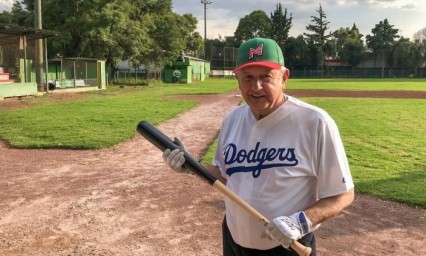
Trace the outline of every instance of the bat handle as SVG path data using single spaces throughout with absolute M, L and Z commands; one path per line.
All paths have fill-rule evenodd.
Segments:
M 305 246 L 297 241 L 295 239 L 290 245 L 291 248 L 295 251 L 296 251 L 299 256 L 307 256 L 311 255 L 312 249 L 309 247 Z
M 264 216 L 251 206 L 245 201 L 238 196 L 231 190 L 228 187 L 218 180 L 217 180 L 213 183 L 213 187 L 214 187 L 220 191 L 226 196 L 237 204 L 241 207 L 252 216 L 262 223 L 262 225 L 266 226 L 269 222 Z M 293 250 L 297 252 L 298 255 L 303 256 L 309 256 L 313 250 L 309 247 L 305 246 L 297 241 L 295 239 L 290 245 L 290 246 Z

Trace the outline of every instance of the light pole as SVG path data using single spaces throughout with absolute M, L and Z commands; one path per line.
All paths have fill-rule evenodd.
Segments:
M 211 4 L 213 2 L 209 0 L 201 0 L 201 3 L 204 4 L 204 46 L 205 50 L 204 55 L 204 59 L 206 59 L 207 52 L 206 45 L 207 38 L 206 33 L 207 35 L 206 30 L 207 32 L 206 26 L 207 28 L 206 23 L 206 14 L 207 4 Z
M 41 91 L 45 90 L 44 89 L 43 76 L 43 40 L 38 38 L 35 42 L 35 53 L 36 81 L 38 88 Z M 37 30 L 41 30 L 42 28 L 42 17 L 41 4 L 41 0 L 34 0 L 34 19 L 35 29 Z M 47 85 L 46 90 L 48 90 L 48 86 Z

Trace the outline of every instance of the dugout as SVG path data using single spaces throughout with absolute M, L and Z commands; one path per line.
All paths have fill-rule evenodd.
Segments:
M 47 81 L 51 90 L 55 89 L 84 88 L 96 90 L 97 89 L 106 89 L 106 80 L 105 61 L 91 58 L 79 58 L 57 58 L 49 60 L 47 76 Z
M 42 40 L 43 48 L 43 55 L 46 56 L 47 50 L 46 42 L 47 38 L 55 36 L 56 32 L 52 31 L 23 27 L 0 23 L 0 98 L 21 96 L 36 95 L 38 94 L 38 86 L 36 80 L 36 67 L 35 63 L 36 51 L 35 42 L 38 40 Z M 45 62 L 41 68 L 46 71 Z
M 210 62 L 205 60 L 200 59 L 188 56 L 184 56 L 174 61 L 172 61 L 168 64 L 164 66 L 164 82 L 169 83 L 177 83 L 188 84 L 194 81 L 203 81 L 209 76 L 210 72 Z

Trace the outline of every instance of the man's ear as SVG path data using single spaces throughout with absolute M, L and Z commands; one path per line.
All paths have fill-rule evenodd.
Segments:
M 286 82 L 287 82 L 288 79 L 290 75 L 290 70 L 286 68 L 284 72 L 283 73 L 283 81 Z
M 238 85 L 238 89 L 242 90 L 241 89 L 240 79 L 239 81 L 238 77 L 238 74 L 237 73 L 239 72 L 235 73 L 234 74 L 234 75 L 237 80 Z

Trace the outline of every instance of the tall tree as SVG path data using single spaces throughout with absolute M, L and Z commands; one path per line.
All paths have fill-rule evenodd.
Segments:
M 307 25 L 306 28 L 307 30 L 313 32 L 311 33 L 304 33 L 304 34 L 307 38 L 307 40 L 313 43 L 322 47 L 326 44 L 327 40 L 332 36 L 329 32 L 328 36 L 326 33 L 329 28 L 327 24 L 331 23 L 326 20 L 326 15 L 322 8 L 321 3 L 319 7 L 319 9 L 315 11 L 318 13 L 318 16 L 311 16 L 312 20 L 311 18 L 312 24 Z
M 326 33 L 329 28 L 328 25 L 329 23 L 326 19 L 326 15 L 322 8 L 321 3 L 318 10 L 316 10 L 319 16 L 311 16 L 312 23 L 305 28 L 313 33 L 303 33 L 307 38 L 309 45 L 318 47 L 319 52 L 322 59 L 321 62 L 321 68 L 322 70 L 326 53 L 330 51 L 330 45 L 326 42 L 332 37 L 332 33 L 326 34 Z
M 283 10 L 282 3 L 278 3 L 274 12 L 270 15 L 271 23 L 270 38 L 274 39 L 283 50 L 289 35 L 289 32 L 292 26 L 292 16 L 291 12 L 288 16 L 287 9 L 286 7 L 283 12 Z
M 259 37 L 267 37 L 270 33 L 271 25 L 271 21 L 267 15 L 263 10 L 256 10 L 242 18 L 240 20 L 236 30 L 234 34 L 238 45 L 244 41 L 252 38 Z
M 398 31 L 400 30 L 392 28 L 395 26 L 389 24 L 388 20 L 386 18 L 384 21 L 380 21 L 371 31 L 373 35 L 367 35 L 366 38 L 367 47 L 372 49 L 375 59 L 374 61 L 375 65 L 379 56 L 382 58 L 382 77 L 384 76 L 384 72 L 385 62 L 386 56 L 389 56 L 392 50 L 395 40 L 395 38 L 399 38 Z

